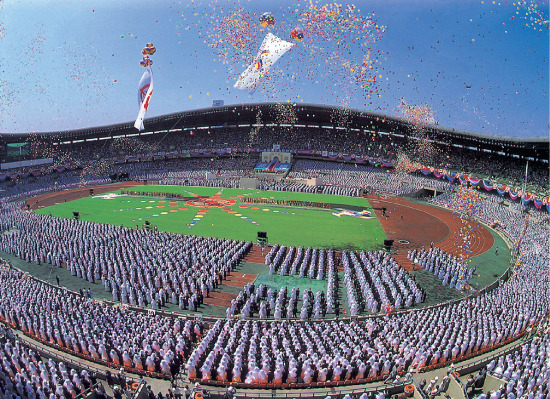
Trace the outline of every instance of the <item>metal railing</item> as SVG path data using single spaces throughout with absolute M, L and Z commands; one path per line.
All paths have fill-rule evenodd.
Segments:
M 428 399 L 428 395 L 421 389 L 419 383 L 413 377 L 412 381 L 414 385 L 416 390 L 420 395 L 423 399 Z
M 74 399 L 80 399 L 84 398 L 89 394 L 93 392 L 100 384 L 102 383 L 98 382 L 92 386 L 74 397 Z
M 467 391 L 467 389 L 465 385 L 459 377 L 457 377 L 455 373 L 453 373 L 451 374 L 453 379 L 461 388 L 465 398 L 467 398 L 469 397 Z
M 360 395 L 364 393 L 379 392 L 384 392 L 392 395 L 404 392 L 405 382 L 397 385 L 380 384 L 375 386 L 351 387 L 344 387 L 336 386 L 329 389 L 306 388 L 301 390 L 275 390 L 264 392 L 260 392 L 256 390 L 239 389 L 236 395 L 239 398 L 261 398 L 282 399 L 305 398 L 325 398 L 330 395 L 333 398 L 341 398 L 347 395 Z M 223 397 L 225 392 L 225 388 L 212 387 L 208 386 L 207 391 L 214 397 Z

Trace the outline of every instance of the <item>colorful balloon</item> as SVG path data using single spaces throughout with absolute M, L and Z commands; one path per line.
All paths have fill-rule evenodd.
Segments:
M 272 12 L 266 12 L 262 14 L 259 19 L 260 25 L 263 27 L 272 26 L 275 24 L 275 20 Z
M 153 62 L 146 54 L 146 57 L 145 55 L 141 61 L 140 60 L 140 65 L 144 67 L 148 67 L 152 65 L 153 63 Z
M 291 32 L 291 37 L 297 41 L 302 41 L 304 37 L 304 33 L 302 29 L 298 27 L 298 28 L 293 29 Z
M 142 53 L 144 55 L 151 55 L 155 54 L 156 50 L 156 49 L 153 45 L 153 43 L 147 43 L 145 47 L 143 48 Z

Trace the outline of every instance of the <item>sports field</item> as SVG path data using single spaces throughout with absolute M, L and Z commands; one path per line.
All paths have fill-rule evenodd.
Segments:
M 79 212 L 81 220 L 120 225 L 141 229 L 146 221 L 162 231 L 203 236 L 243 240 L 256 242 L 258 230 L 267 232 L 269 243 L 309 247 L 355 250 L 363 249 L 367 250 L 380 249 L 386 236 L 367 199 L 333 195 L 203 187 L 165 186 L 133 186 L 132 191 L 181 194 L 185 198 L 173 199 L 162 196 L 143 195 L 135 196 L 120 196 L 120 191 L 84 198 L 39 209 L 35 212 L 66 218 L 73 218 L 73 212 Z M 280 204 L 254 204 L 246 203 L 247 198 L 263 198 L 265 202 L 276 200 L 330 203 L 330 209 L 304 206 L 290 203 Z

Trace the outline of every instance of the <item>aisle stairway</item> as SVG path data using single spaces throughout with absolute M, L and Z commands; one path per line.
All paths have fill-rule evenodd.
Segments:
M 394 253 L 392 253 L 392 257 L 396 260 L 400 267 L 407 271 L 412 271 L 414 267 L 415 269 L 415 264 L 410 260 L 407 257 L 408 250 L 402 250 Z M 416 269 L 418 270 L 420 266 L 416 265 Z
M 242 262 L 249 262 L 254 263 L 265 264 L 265 255 L 269 252 L 270 248 L 271 247 L 266 247 L 264 250 L 264 255 L 262 255 L 262 247 L 258 246 L 259 245 L 254 244 L 251 250 L 246 254 L 242 260 Z

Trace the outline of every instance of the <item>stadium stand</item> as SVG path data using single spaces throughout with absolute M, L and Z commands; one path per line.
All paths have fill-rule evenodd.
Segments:
M 345 160 L 343 155 L 353 154 L 364 140 L 360 114 L 347 130 L 323 129 L 329 110 L 313 107 L 319 116 L 314 127 L 257 135 L 251 144 L 249 130 L 238 126 L 231 108 L 203 118 L 209 126 L 220 126 L 219 117 L 235 127 L 212 128 L 211 136 L 195 128 L 200 124 L 192 111 L 189 120 L 177 115 L 150 121 L 151 135 L 100 143 L 96 138 L 128 133 L 130 128 L 122 125 L 55 135 L 42 140 L 58 141 L 59 156 L 51 166 L 14 168 L 1 178 L 0 249 L 28 262 L 65 267 L 82 280 L 100 282 L 112 295 L 113 301 L 96 301 L 85 292 L 77 293 L 38 280 L 3 261 L 0 273 L 0 322 L 49 347 L 116 370 L 120 368 L 154 378 L 186 381 L 241 389 L 333 387 L 381 382 L 412 372 L 422 375 L 473 358 L 488 356 L 496 349 L 510 344 L 512 351 L 489 362 L 477 381 L 463 383 L 468 390 L 500 392 L 501 397 L 549 397 L 548 322 L 544 321 L 550 310 L 548 209 L 512 200 L 503 208 L 503 194 L 486 191 L 477 217 L 501 233 L 513 243 L 514 259 L 508 278 L 465 299 L 419 309 L 414 307 L 423 300 L 424 292 L 386 252 L 342 252 L 340 274 L 333 250 L 274 246 L 264 259 L 272 275 L 292 275 L 327 282 L 327 289 L 316 294 L 309 290 L 269 289 L 261 285 L 247 284 L 228 309 L 227 317 L 214 320 L 184 319 L 162 312 L 147 311 L 146 307 L 158 310 L 168 301 L 183 310 L 193 310 L 233 270 L 252 244 L 247 242 L 159 233 L 151 234 L 121 227 L 41 216 L 24 209 L 36 195 L 78 187 L 90 187 L 112 182 L 111 176 L 128 173 L 128 179 L 154 181 L 160 184 L 238 187 L 240 178 L 254 175 L 258 156 L 251 149 L 270 149 L 276 143 L 294 152 L 296 159 L 287 176 L 280 180 L 259 176 L 260 188 L 283 191 L 317 192 L 357 197 L 373 191 L 389 195 L 411 195 L 427 187 L 445 193 L 429 199 L 434 205 L 451 207 L 455 183 L 415 171 L 407 175 L 383 162 L 398 159 L 398 147 L 405 139 L 389 132 L 408 132 L 395 121 L 378 125 L 374 144 L 360 153 L 374 162 L 365 164 Z M 430 166 L 480 175 L 487 181 L 506 179 L 507 185 L 521 185 L 527 156 L 532 158 L 526 183 L 548 198 L 548 153 L 538 141 L 518 143 L 442 129 L 433 132 L 440 150 Z M 23 347 L 7 335 L 2 338 L 0 388 L 4 397 L 48 397 L 49 391 L 64 397 L 77 395 L 93 385 L 85 370 L 71 370 L 54 361 L 42 362 L 38 353 Z M 459 290 L 471 272 L 440 249 L 411 251 L 410 258 Z M 343 281 L 353 317 L 337 319 L 339 279 Z M 322 175 L 324 185 L 315 188 L 296 181 Z M 352 398 L 391 396 L 374 387 L 369 393 L 354 393 Z M 109 159 L 104 166 L 89 167 L 89 160 Z M 477 150 L 452 146 L 458 143 L 475 143 Z M 241 118 L 253 118 L 256 108 L 250 106 Z M 480 157 L 470 157 L 482 148 L 492 151 Z M 315 152 L 336 153 L 334 161 Z M 404 309 L 396 313 L 384 312 L 391 307 Z M 6 134 L 5 141 L 22 140 Z M 357 317 L 368 309 L 374 315 Z M 206 171 L 217 178 L 207 180 Z M 182 134 L 192 129 L 196 135 Z M 525 340 L 535 330 L 538 335 Z

